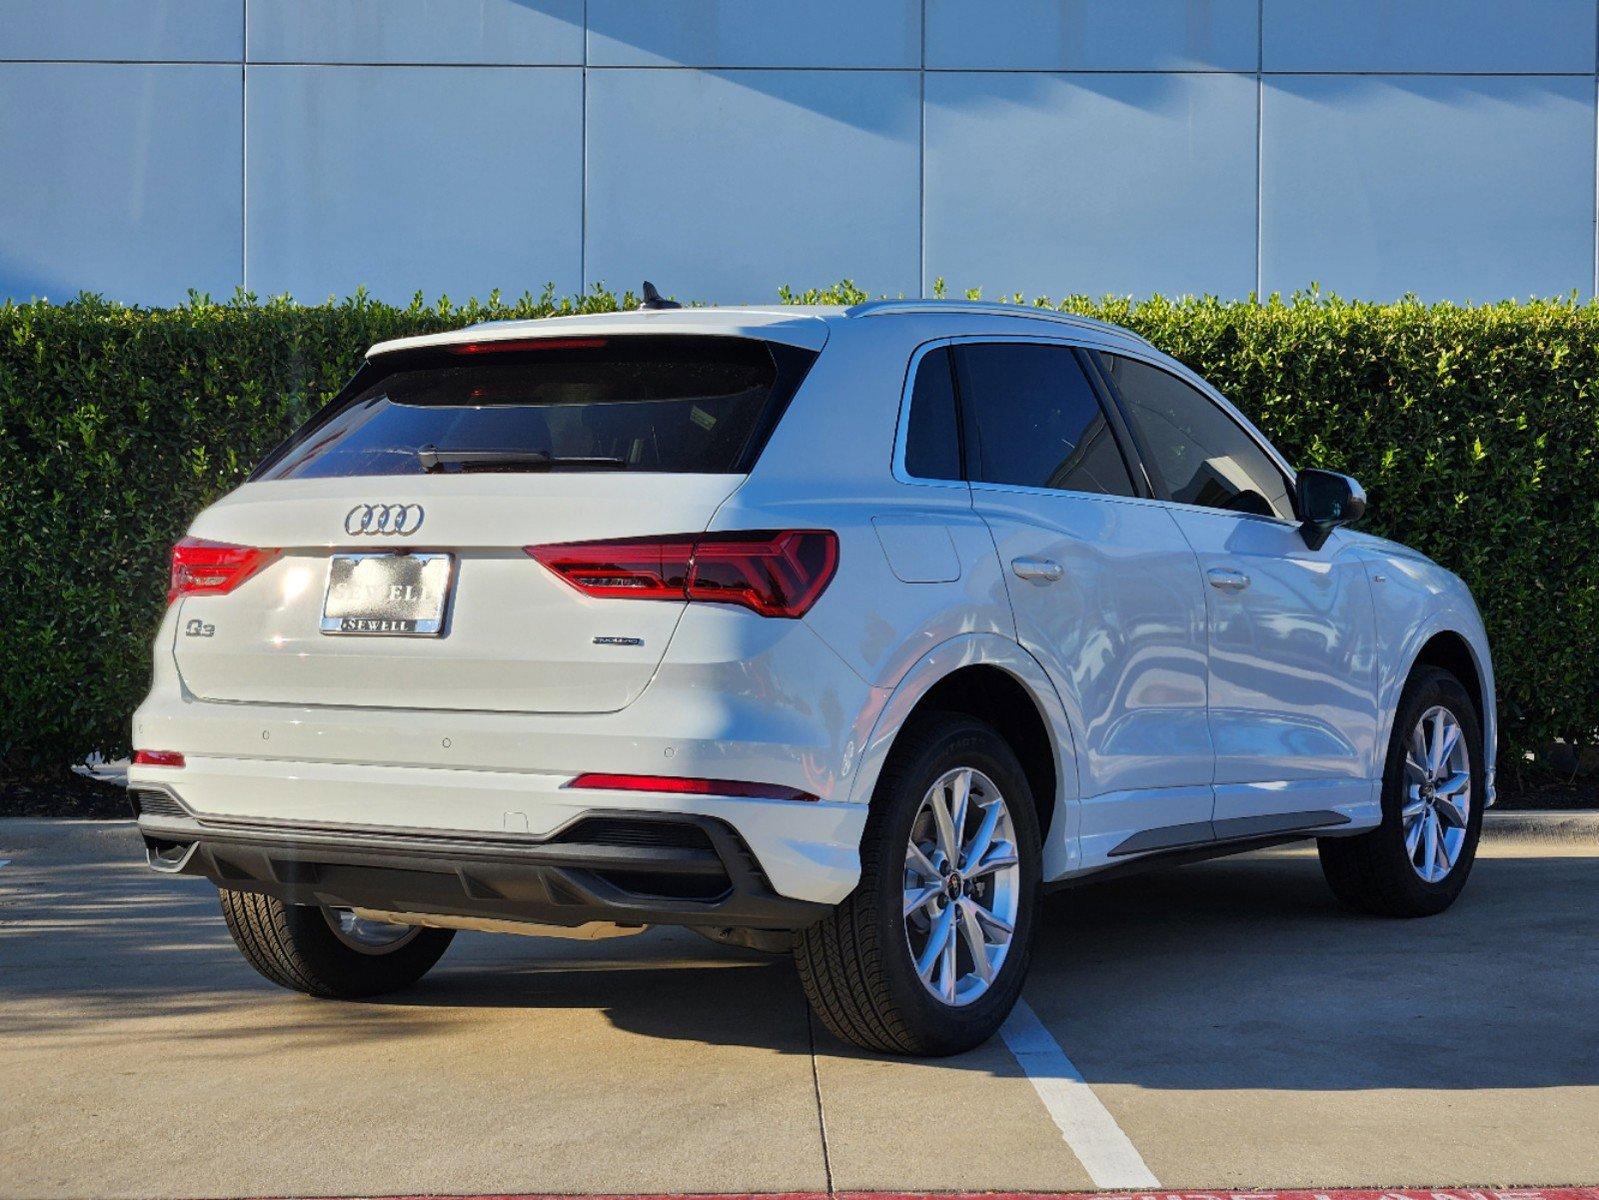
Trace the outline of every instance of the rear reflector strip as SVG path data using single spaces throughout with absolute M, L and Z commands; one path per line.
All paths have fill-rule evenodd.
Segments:
M 819 797 L 800 790 L 779 785 L 715 779 L 607 773 L 583 773 L 572 779 L 565 786 L 572 789 L 627 791 L 800 801 L 816 801 Z
M 132 759 L 132 764 L 139 766 L 150 766 L 176 768 L 181 768 L 185 766 L 185 759 L 182 752 L 153 750 L 137 750 Z

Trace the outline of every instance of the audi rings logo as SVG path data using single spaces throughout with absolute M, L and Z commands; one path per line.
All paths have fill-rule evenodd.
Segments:
M 345 518 L 344 525 L 345 532 L 351 536 L 408 535 L 416 532 L 422 524 L 425 514 L 422 506 L 414 503 L 404 504 L 381 504 L 359 504 L 350 509 Z

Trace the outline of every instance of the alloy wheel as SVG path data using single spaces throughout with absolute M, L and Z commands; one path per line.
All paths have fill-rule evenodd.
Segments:
M 362 918 L 349 908 L 322 907 L 322 912 L 331 930 L 341 943 L 358 953 L 376 955 L 387 954 L 410 942 L 420 932 L 421 926 L 397 924 Z
M 978 770 L 962 767 L 945 772 L 925 793 L 914 819 L 906 850 L 903 907 L 907 946 L 918 977 L 928 992 L 943 1004 L 964 1007 L 984 995 L 998 976 L 1011 948 L 1020 901 L 1021 874 L 1015 829 L 1005 798 L 991 779 Z
M 1440 883 L 1456 867 L 1466 840 L 1472 800 L 1470 759 L 1463 728 L 1452 712 L 1440 705 L 1426 709 L 1414 728 L 1406 748 L 1402 817 L 1405 851 L 1414 870 L 1426 883 Z

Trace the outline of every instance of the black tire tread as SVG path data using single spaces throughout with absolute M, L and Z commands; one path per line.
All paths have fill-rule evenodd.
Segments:
M 222 888 L 218 894 L 225 925 L 247 962 L 263 977 L 284 988 L 323 999 L 351 999 L 391 992 L 415 982 L 437 962 L 454 937 L 450 930 L 424 929 L 415 938 L 388 954 L 364 956 L 340 943 L 315 907 L 291 905 L 268 895 Z
M 1440 885 L 1441 891 L 1418 891 L 1418 881 L 1412 878 L 1407 864 L 1394 856 L 1391 841 L 1396 835 L 1399 819 L 1395 775 L 1403 770 L 1404 740 L 1416 715 L 1417 697 L 1426 692 L 1453 694 L 1462 719 L 1470 723 L 1472 770 L 1480 783 L 1483 767 L 1481 730 L 1475 726 L 1476 715 L 1463 683 L 1447 670 L 1429 665 L 1416 666 L 1402 693 L 1384 764 L 1382 824 L 1366 833 L 1351 837 L 1318 839 L 1318 852 L 1325 880 L 1339 901 L 1355 911 L 1379 917 L 1404 918 L 1434 915 L 1452 904 L 1470 871 L 1481 818 L 1481 801 L 1473 806 L 1471 831 L 1456 872 Z
M 219 894 L 224 920 L 235 942 L 247 960 L 263 977 L 285 988 L 331 999 L 334 993 L 319 985 L 315 972 L 296 949 L 286 924 L 283 905 L 262 894 L 223 889 Z
M 914 1021 L 896 1003 L 888 985 L 884 955 L 901 951 L 899 945 L 883 946 L 873 914 L 881 882 L 895 874 L 882 859 L 892 848 L 878 830 L 886 819 L 885 806 L 874 802 L 861 845 L 861 884 L 830 915 L 802 933 L 796 940 L 794 956 L 804 995 L 833 1035 L 866 1049 L 896 1055 L 922 1055 L 940 1052 L 917 1034 Z M 959 736 L 976 731 L 998 737 L 991 728 L 966 716 L 936 713 L 913 724 L 901 734 L 877 784 L 876 797 L 887 795 L 903 785 L 905 772 L 923 756 Z

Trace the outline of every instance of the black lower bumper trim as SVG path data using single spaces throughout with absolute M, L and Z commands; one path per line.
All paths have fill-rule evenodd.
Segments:
M 733 828 L 720 820 L 696 815 L 590 812 L 567 827 L 580 841 L 561 831 L 546 839 L 496 835 L 227 820 L 190 814 L 175 816 L 145 808 L 139 822 L 154 868 L 167 873 L 204 876 L 223 888 L 266 893 L 291 903 L 568 925 L 597 921 L 781 930 L 804 929 L 826 914 L 829 906 L 778 896 L 752 853 Z M 628 836 L 606 838 L 607 821 L 628 827 Z M 660 826 L 660 837 L 648 836 L 651 825 Z

